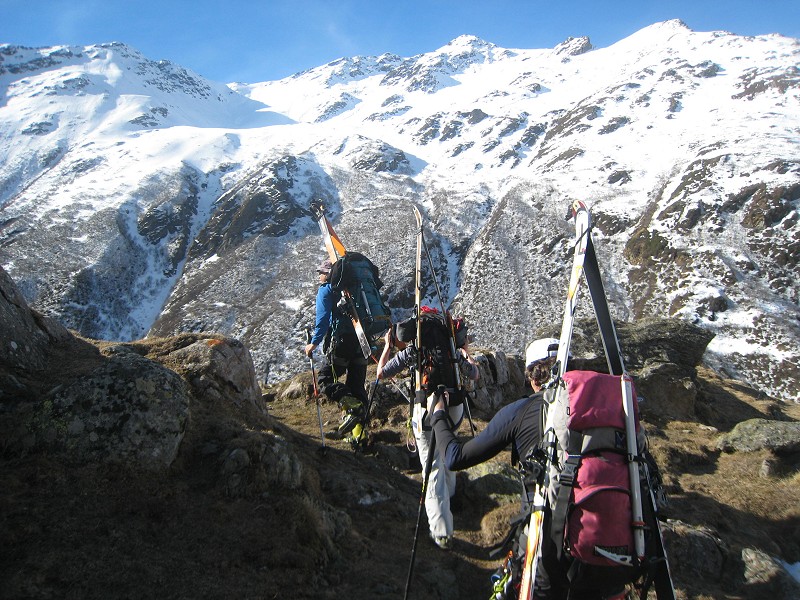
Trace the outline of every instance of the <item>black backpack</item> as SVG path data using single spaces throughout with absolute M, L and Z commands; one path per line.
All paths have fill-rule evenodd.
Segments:
M 460 404 L 463 400 L 456 376 L 458 365 L 458 354 L 453 355 L 453 346 L 460 348 L 467 343 L 467 326 L 462 319 L 452 319 L 448 313 L 446 317 L 434 309 L 423 306 L 420 315 L 421 344 L 416 341 L 416 321 L 412 318 L 398 324 L 397 333 L 400 340 L 407 343 L 413 342 L 417 350 L 421 354 L 422 376 L 422 389 L 420 393 L 424 398 L 442 385 L 450 392 L 450 406 Z M 450 322 L 455 334 L 455 342 L 453 342 Z
M 451 336 L 446 324 L 438 316 L 426 316 L 423 312 L 421 324 L 421 343 L 418 349 L 422 355 L 422 387 L 429 394 L 441 385 L 450 390 L 457 388 L 455 372 L 456 364 L 452 351 Z

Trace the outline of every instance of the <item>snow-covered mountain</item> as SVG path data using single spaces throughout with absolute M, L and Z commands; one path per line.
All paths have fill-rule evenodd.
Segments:
M 215 331 L 238 337 L 250 347 L 261 376 L 271 382 L 308 367 L 301 352 L 304 328 L 312 322 L 317 265 L 323 253 L 319 231 L 308 210 L 313 199 L 321 199 L 346 246 L 367 253 L 380 268 L 387 296 L 397 318 L 408 316 L 413 299 L 414 225 L 411 203 L 421 206 L 444 300 L 467 317 L 478 344 L 517 354 L 537 329 L 559 326 L 569 273 L 571 225 L 563 219 L 572 198 L 588 201 L 596 219 L 595 239 L 611 303 L 619 320 L 674 314 L 714 331 L 707 361 L 779 398 L 797 400 L 800 386 L 800 41 L 775 35 L 743 37 L 724 32 L 693 32 L 678 20 L 654 24 L 607 48 L 593 48 L 587 38 L 569 39 L 552 49 L 504 49 L 471 36 L 461 36 L 436 51 L 415 56 L 347 57 L 279 81 L 223 86 L 166 61 L 154 62 L 122 43 L 39 49 L 0 45 L 0 261 L 33 306 L 91 338 L 127 339 L 192 330 Z M 424 275 L 432 303 L 436 286 Z

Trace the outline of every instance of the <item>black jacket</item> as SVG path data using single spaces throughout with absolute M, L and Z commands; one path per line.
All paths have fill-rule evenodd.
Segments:
M 448 469 L 455 471 L 462 470 L 486 461 L 510 446 L 512 453 L 512 464 L 516 464 L 521 458 L 525 458 L 530 448 L 540 442 L 542 436 L 541 425 L 541 411 L 544 395 L 540 392 L 520 399 L 504 407 L 496 413 L 485 429 L 476 436 L 465 441 L 460 441 L 451 430 L 446 411 L 438 411 L 433 415 L 432 422 L 439 450 L 442 454 Z

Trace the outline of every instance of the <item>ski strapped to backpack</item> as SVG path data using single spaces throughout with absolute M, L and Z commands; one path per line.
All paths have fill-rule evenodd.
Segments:
M 463 402 L 463 394 L 457 348 L 463 346 L 467 340 L 467 328 L 463 320 L 453 319 L 445 307 L 429 251 L 425 242 L 422 215 L 415 205 L 413 209 L 416 221 L 415 304 L 413 318 L 397 324 L 398 340 L 412 344 L 416 348 L 415 385 L 415 402 L 424 404 L 428 396 L 433 393 L 440 397 L 447 396 L 450 407 L 462 402 L 474 432 L 468 402 Z M 429 478 L 436 450 L 436 438 L 432 434 L 425 469 L 411 557 L 404 596 L 404 600 L 409 597 L 416 554 L 417 543 Z M 422 304 L 422 260 L 423 250 L 427 256 L 442 312 Z
M 612 588 L 632 582 L 644 600 L 652 583 L 659 600 L 674 600 L 675 596 L 657 516 L 655 489 L 647 463 L 644 433 L 640 426 L 633 382 L 625 370 L 621 352 L 604 291 L 591 235 L 591 215 L 585 204 L 579 201 L 572 204 L 571 213 L 576 228 L 573 264 L 553 377 L 544 394 L 545 425 L 542 443 L 522 462 L 537 466 L 525 543 L 526 547 L 518 598 L 527 600 L 532 598 L 542 554 L 552 550 L 556 560 L 570 565 L 567 574 L 570 590 Z M 580 281 L 585 276 L 611 374 L 582 371 L 566 371 Z
M 317 202 L 311 207 L 322 233 L 325 247 L 332 265 L 330 281 L 333 288 L 342 293 L 346 311 L 354 327 L 364 358 L 369 358 L 373 352 L 373 339 L 387 331 L 391 325 L 390 311 L 383 301 L 379 291 L 383 284 L 380 279 L 378 269 L 365 255 L 355 252 L 347 251 L 324 213 L 324 207 Z
M 415 304 L 414 315 L 416 330 L 413 342 L 417 352 L 417 359 L 415 395 L 417 402 L 424 402 L 428 395 L 443 384 L 447 390 L 451 406 L 463 403 L 473 434 L 475 429 L 472 420 L 469 403 L 464 401 L 464 393 L 460 365 L 461 353 L 457 350 L 467 343 L 467 327 L 463 319 L 454 319 L 445 306 L 429 249 L 425 240 L 422 216 L 418 208 L 413 206 L 417 228 L 416 237 L 417 241 L 415 271 Z M 441 311 L 422 305 L 421 273 L 423 251 L 427 258 L 430 272 L 436 291 Z

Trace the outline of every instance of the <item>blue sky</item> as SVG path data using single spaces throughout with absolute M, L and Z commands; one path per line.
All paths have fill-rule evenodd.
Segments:
M 800 0 L 729 0 L 720 3 L 707 0 L 529 1 L 515 0 L 410 0 L 250 0 L 0 0 L 0 42 L 26 46 L 83 45 L 113 41 L 128 43 L 153 60 L 170 60 L 219 82 L 239 81 L 250 83 L 281 78 L 344 56 L 392 53 L 405 57 L 435 50 L 461 34 L 473 34 L 504 48 L 549 48 L 570 36 L 588 36 L 596 47 L 605 47 L 655 22 L 679 18 L 696 31 L 724 30 L 743 35 L 774 33 L 800 38 Z

